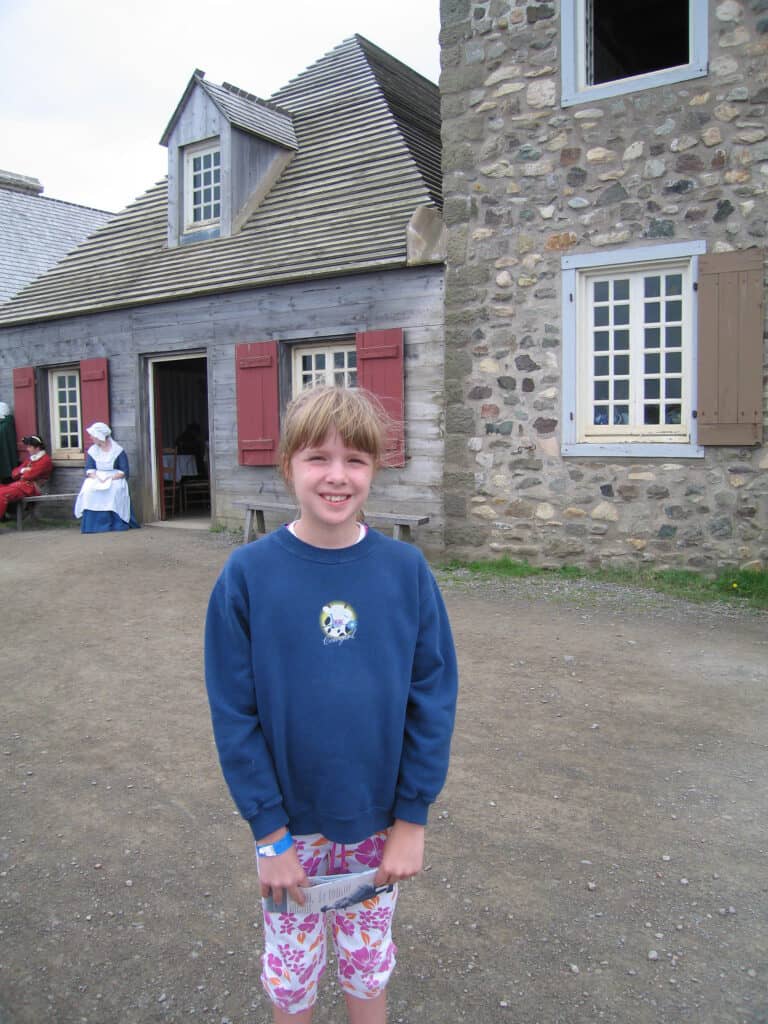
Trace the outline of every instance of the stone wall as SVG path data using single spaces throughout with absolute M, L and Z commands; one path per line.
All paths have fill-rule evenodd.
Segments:
M 711 570 L 724 565 L 768 565 L 768 448 L 707 448 L 704 460 L 563 458 L 560 453 L 561 383 L 561 255 L 641 246 L 659 240 L 706 240 L 708 253 L 766 245 L 766 191 L 768 187 L 768 0 L 711 0 L 708 76 L 568 108 L 560 107 L 560 3 L 522 0 L 442 0 L 444 217 L 449 231 L 446 291 L 446 548 L 455 555 L 507 554 L 541 564 L 604 564 L 643 561 Z

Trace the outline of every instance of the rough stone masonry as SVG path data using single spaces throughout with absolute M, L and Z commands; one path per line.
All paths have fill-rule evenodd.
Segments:
M 705 458 L 696 460 L 564 458 L 561 454 L 561 255 L 640 246 L 654 240 L 705 240 L 710 253 L 765 246 L 768 175 L 768 0 L 720 0 L 709 8 L 709 73 L 704 77 L 567 108 L 560 106 L 560 4 L 509 0 L 442 0 L 442 67 L 444 214 L 449 233 L 446 296 L 446 548 L 456 554 L 505 554 L 543 564 L 601 565 L 639 561 L 709 570 L 727 565 L 768 566 L 768 448 L 707 448 Z

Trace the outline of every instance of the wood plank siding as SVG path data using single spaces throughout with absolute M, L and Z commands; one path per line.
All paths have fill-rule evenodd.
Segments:
M 283 502 L 289 497 L 275 467 L 239 465 L 236 381 L 236 345 L 270 337 L 281 346 L 330 339 L 353 339 L 360 331 L 402 328 L 404 336 L 406 465 L 382 470 L 374 484 L 373 497 L 378 507 L 419 511 L 430 516 L 430 522 L 419 530 L 419 544 L 436 552 L 442 545 L 443 385 L 443 269 L 436 266 L 355 275 L 345 278 L 266 287 L 205 298 L 201 297 L 11 328 L 0 331 L 0 394 L 11 392 L 12 366 L 21 365 L 34 347 L 37 368 L 66 364 L 73 351 L 107 359 L 109 368 L 111 425 L 118 441 L 127 449 L 131 463 L 133 500 L 140 518 L 152 517 L 151 455 L 147 432 L 150 403 L 146 362 L 152 357 L 187 354 L 207 357 L 213 505 L 214 518 L 234 528 L 242 528 L 243 512 L 232 504 L 262 494 Z M 56 491 L 78 490 L 83 466 L 60 467 L 55 472 Z

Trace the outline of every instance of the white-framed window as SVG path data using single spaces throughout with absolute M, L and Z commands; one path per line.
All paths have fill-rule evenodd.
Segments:
M 705 252 L 704 242 L 689 242 L 614 252 L 563 257 L 563 427 L 562 450 L 564 455 L 587 455 L 691 457 L 704 455 L 696 440 L 696 306 L 694 291 L 698 255 Z
M 294 397 L 307 388 L 326 385 L 331 386 L 356 387 L 357 383 L 357 354 L 355 342 L 335 343 L 329 346 L 303 345 L 293 347 L 292 393 Z
M 217 140 L 185 149 L 184 194 L 185 230 L 190 231 L 211 226 L 219 222 L 221 217 L 221 149 Z
M 566 106 L 674 83 L 706 75 L 708 70 L 708 0 L 561 0 L 562 76 L 562 105 Z
M 50 455 L 55 459 L 81 458 L 83 450 L 80 393 L 80 373 L 78 365 L 49 370 L 49 406 L 51 437 Z

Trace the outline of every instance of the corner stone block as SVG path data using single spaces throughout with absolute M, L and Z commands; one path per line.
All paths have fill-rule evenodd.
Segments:
M 447 380 L 454 380 L 464 378 L 468 376 L 472 370 L 472 357 L 469 351 L 465 349 L 447 348 L 445 354 L 444 374 Z
M 441 0 L 440 5 L 440 13 L 441 23 L 444 27 L 452 23 L 463 21 L 469 18 L 471 5 L 470 0 Z
M 487 537 L 483 535 L 484 531 L 479 528 L 479 524 L 473 524 L 471 527 L 467 526 L 463 528 L 459 526 L 455 527 L 447 527 L 444 534 L 445 544 L 447 548 L 457 549 L 468 548 L 479 548 L 485 545 Z
M 446 492 L 465 495 L 469 493 L 474 489 L 475 481 L 474 473 L 468 472 L 448 472 L 444 474 L 443 483 Z
M 446 434 L 472 435 L 476 434 L 475 423 L 475 416 L 474 411 L 461 406 L 449 406 L 446 411 Z
M 444 515 L 459 518 L 465 518 L 467 515 L 467 504 L 466 499 L 462 494 L 445 493 L 444 498 Z

